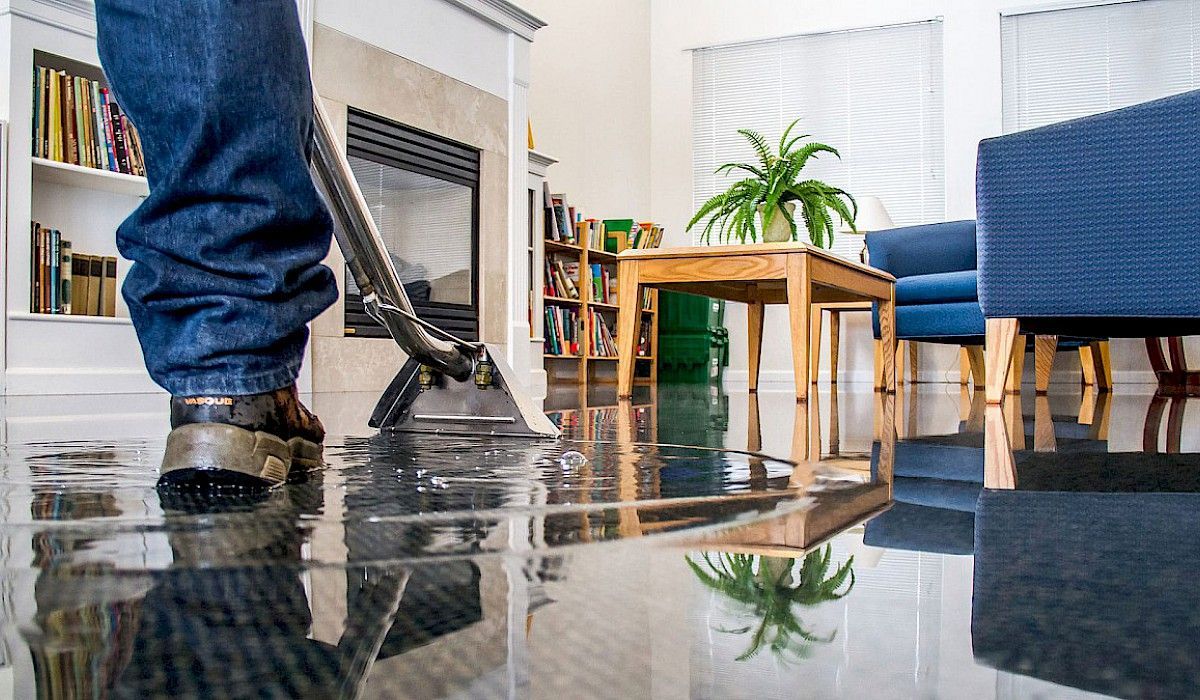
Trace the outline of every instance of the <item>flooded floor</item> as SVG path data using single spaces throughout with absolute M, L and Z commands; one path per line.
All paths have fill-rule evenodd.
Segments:
M 661 387 L 618 405 L 611 391 L 551 393 L 545 409 L 564 428 L 565 440 L 533 442 L 372 434 L 365 426 L 373 395 L 316 395 L 311 402 L 331 430 L 326 470 L 274 491 L 206 495 L 154 489 L 166 426 L 162 397 L 7 399 L 0 467 L 0 697 L 775 698 L 975 698 L 1194 697 L 1200 693 L 1200 454 L 1195 401 L 1163 399 L 1133 388 L 1108 396 L 1067 387 L 990 410 L 955 385 L 926 384 L 887 399 L 862 386 L 820 387 L 810 408 L 796 405 L 790 393 L 730 394 L 708 387 Z

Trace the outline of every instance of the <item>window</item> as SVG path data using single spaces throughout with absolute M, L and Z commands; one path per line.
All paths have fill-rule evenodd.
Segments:
M 1003 126 L 1008 133 L 1131 105 L 1200 87 L 1200 0 L 1144 0 L 1002 16 Z
M 712 173 L 721 163 L 753 159 L 752 152 L 736 132 L 740 128 L 756 129 L 776 143 L 785 127 L 799 117 L 798 132 L 839 149 L 842 160 L 826 155 L 810 163 L 805 172 L 858 196 L 879 196 L 897 226 L 943 220 L 945 207 L 941 21 L 932 21 L 878 28 L 798 36 L 746 44 L 699 49 L 694 52 L 693 174 L 695 206 L 726 188 L 734 179 Z M 862 246 L 861 238 L 835 235 L 833 251 L 856 259 Z

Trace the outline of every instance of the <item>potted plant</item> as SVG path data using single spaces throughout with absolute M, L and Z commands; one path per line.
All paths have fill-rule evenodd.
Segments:
M 795 559 L 741 554 L 702 555 L 703 565 L 689 556 L 685 559 L 695 575 L 707 587 L 724 595 L 739 607 L 750 623 L 743 627 L 718 630 L 735 634 L 750 634 L 750 646 L 737 660 L 749 659 L 766 647 L 782 657 L 804 658 L 812 644 L 832 642 L 835 632 L 825 636 L 819 635 L 804 627 L 796 609 L 842 598 L 854 587 L 853 556 L 830 573 L 832 548 L 827 544 L 823 549 L 808 553 L 796 573 Z
M 718 168 L 716 173 L 743 172 L 750 176 L 731 185 L 728 190 L 711 198 L 702 205 L 686 228 L 690 230 L 707 217 L 702 238 L 709 244 L 713 228 L 717 229 L 721 241 L 726 242 L 735 237 L 742 243 L 758 239 L 757 224 L 761 223 L 764 243 L 797 240 L 799 228 L 796 215 L 798 209 L 811 242 L 818 247 L 827 248 L 832 244 L 835 225 L 833 213 L 853 228 L 857 207 L 854 198 L 843 190 L 814 179 L 801 179 L 801 173 L 808 160 L 826 152 L 840 158 L 836 149 L 824 144 L 814 142 L 799 144 L 807 135 L 790 136 L 799 119 L 790 124 L 781 138 L 777 152 L 772 153 L 763 135 L 744 128 L 737 132 L 749 141 L 758 157 L 758 163 L 727 163 Z

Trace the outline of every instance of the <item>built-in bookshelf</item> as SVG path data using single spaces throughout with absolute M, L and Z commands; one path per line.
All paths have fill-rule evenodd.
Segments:
M 39 6 L 35 12 L 14 16 L 3 30 L 8 46 L 8 131 L 4 154 L 7 195 L 3 252 L 5 264 L 2 373 L 0 392 L 7 395 L 158 392 L 143 366 L 140 346 L 119 290 L 131 265 L 117 250 L 116 229 L 149 192 L 132 126 L 117 112 L 96 52 L 94 25 L 89 18 L 61 17 Z M 106 273 L 115 261 L 116 277 L 97 284 L 99 306 L 94 314 L 78 312 L 72 289 L 72 312 L 67 314 L 62 293 L 49 306 L 39 303 L 32 284 L 40 269 L 35 260 L 38 229 L 52 231 L 59 244 L 69 240 L 72 253 L 104 259 Z M 51 132 L 50 73 L 59 99 L 54 110 L 66 108 L 66 89 L 70 87 L 71 111 L 57 113 L 59 127 L 69 127 L 58 143 L 59 132 Z M 120 128 L 125 154 L 108 150 L 118 132 L 108 134 L 114 125 Z M 60 256 L 58 291 L 62 292 L 67 268 Z
M 547 363 L 573 363 L 574 372 L 552 367 L 546 368 L 551 382 L 568 380 L 581 384 L 615 381 L 617 317 L 622 301 L 617 295 L 617 255 L 624 249 L 636 247 L 656 247 L 662 240 L 661 226 L 624 219 L 585 219 L 577 215 L 564 195 L 544 193 L 546 205 L 542 263 L 544 357 Z M 653 384 L 657 377 L 656 357 L 658 324 L 657 309 L 657 292 L 648 289 L 637 302 L 641 309 L 636 367 L 639 382 Z M 612 370 L 596 371 L 607 364 Z

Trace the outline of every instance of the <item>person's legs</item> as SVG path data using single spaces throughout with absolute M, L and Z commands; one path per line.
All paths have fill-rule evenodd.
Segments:
M 145 150 L 151 195 L 117 231 L 120 253 L 135 262 L 123 287 L 152 378 L 174 395 L 251 394 L 285 387 L 296 379 L 307 337 L 306 324 L 334 301 L 337 292 L 331 271 L 320 264 L 330 245 L 332 223 L 307 170 L 312 127 L 311 84 L 294 0 L 98 0 L 97 9 L 100 57 L 119 103 L 137 127 Z
M 173 411 L 173 425 L 198 422 L 237 423 L 218 413 L 225 399 L 282 390 L 275 403 L 289 401 L 307 341 L 307 323 L 334 301 L 337 292 L 332 272 L 320 263 L 330 246 L 332 223 L 308 171 L 312 124 L 312 93 L 305 52 L 294 0 L 96 0 L 100 56 L 116 99 L 138 129 L 145 154 L 151 194 L 118 230 L 120 252 L 134 262 L 123 289 L 151 377 L 176 397 L 216 397 L 205 412 L 188 403 Z M 244 427 L 261 430 L 261 421 Z

